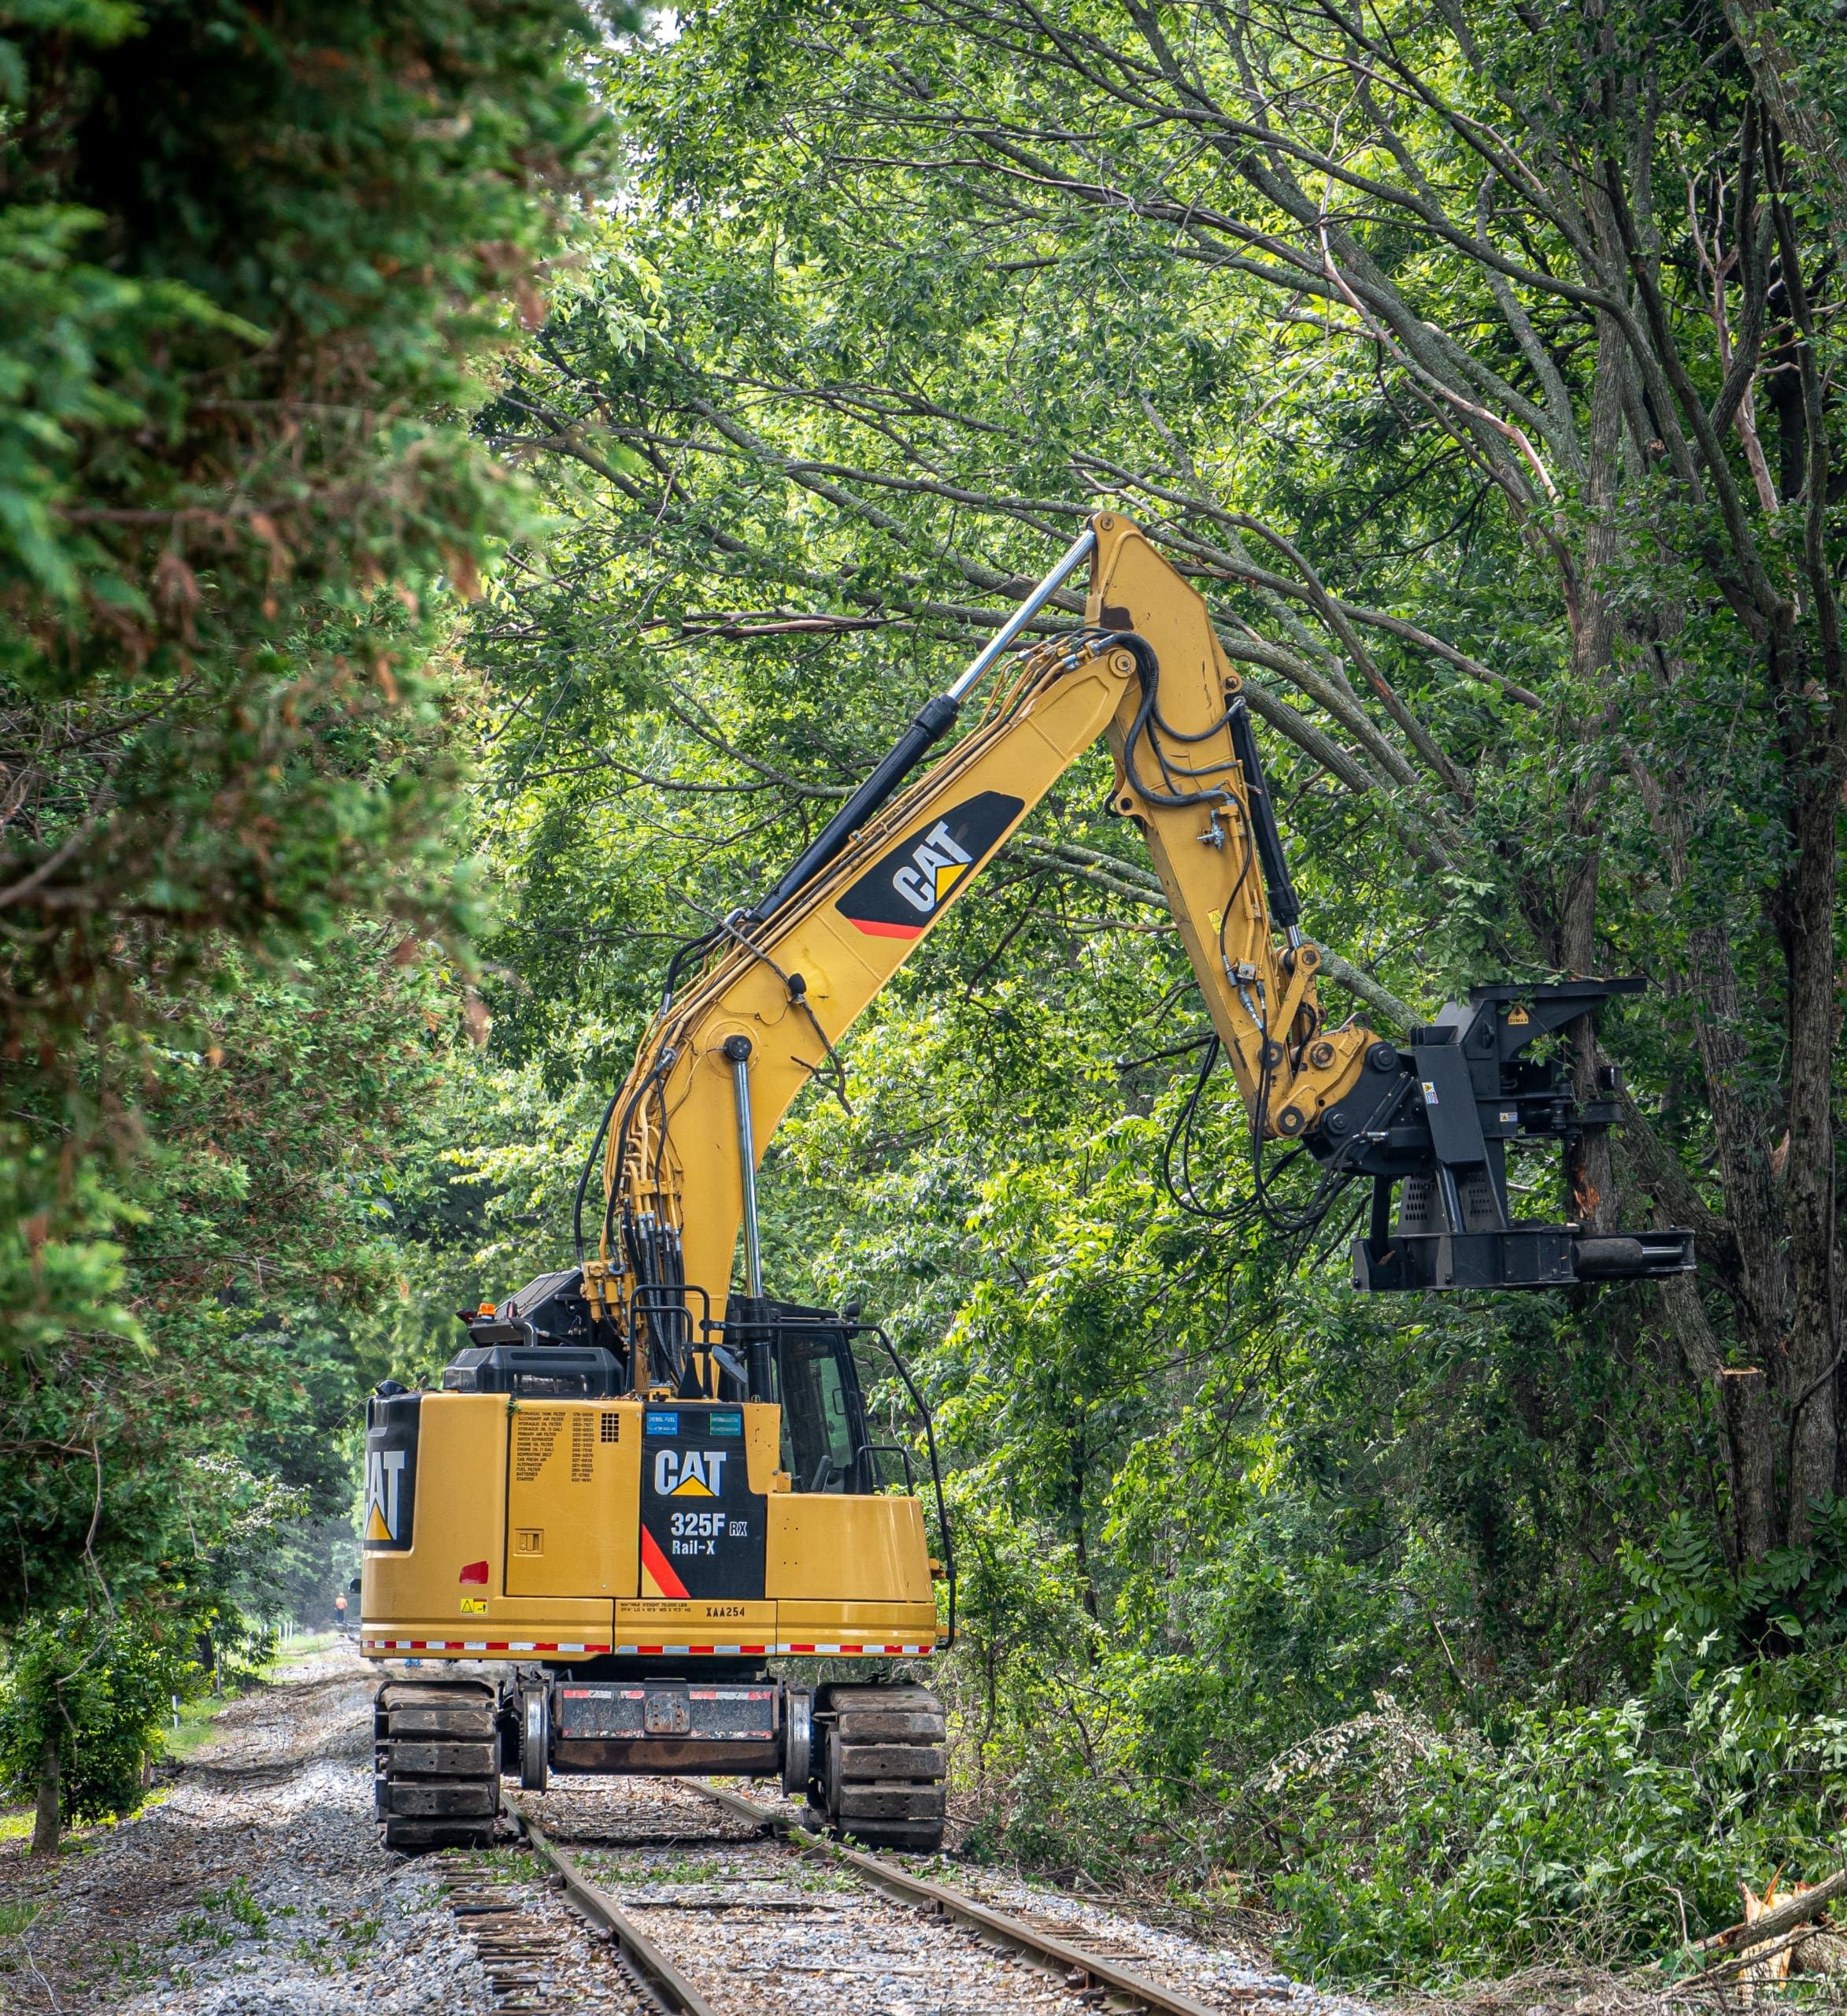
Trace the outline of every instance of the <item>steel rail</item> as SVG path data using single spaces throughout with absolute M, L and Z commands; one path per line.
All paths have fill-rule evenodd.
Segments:
M 502 1806 L 516 1819 L 537 1853 L 557 1872 L 576 1907 L 613 1936 L 638 1985 L 667 2016 L 718 2016 L 718 2013 L 674 1964 L 617 1906 L 611 1898 L 588 1880 L 568 1853 L 552 1841 L 517 1799 L 503 1792 Z
M 1082 1973 L 1087 1985 L 1105 1986 L 1167 2016 L 1223 2016 L 1225 2013 L 1149 1979 L 1117 1962 L 1071 1944 L 954 1888 L 922 1878 L 883 1858 L 830 1840 L 820 1834 L 819 1818 L 812 1826 L 694 1778 L 679 1776 L 676 1782 L 803 1849 L 846 1863 L 901 1902 L 925 1907 L 1031 1954 L 1059 1963 L 1069 1974 Z

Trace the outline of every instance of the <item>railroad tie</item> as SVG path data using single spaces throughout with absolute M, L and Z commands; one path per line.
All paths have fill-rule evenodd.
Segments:
M 1126 1943 L 1112 1935 L 1099 1933 L 1094 1928 L 1074 1920 L 1035 1911 L 1021 1911 L 1015 1914 L 1022 1922 L 1040 1931 L 1097 1955 L 1124 1961 L 1146 1960 L 1149 1957 L 1144 1949 Z
M 498 2005 L 509 2016 L 568 2016 L 582 2004 L 576 2000 L 559 2000 L 556 1977 L 571 1970 L 571 1957 L 557 1929 L 535 1918 L 511 1891 L 509 1880 L 483 1868 L 467 1852 L 452 1850 L 436 1858 L 449 1908 L 467 1932 Z

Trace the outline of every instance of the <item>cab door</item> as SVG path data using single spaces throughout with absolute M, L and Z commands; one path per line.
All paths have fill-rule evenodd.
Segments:
M 838 1328 L 789 1325 L 779 1339 L 778 1365 L 783 1424 L 783 1462 L 796 1492 L 862 1495 L 875 1491 L 859 1380 L 847 1334 Z

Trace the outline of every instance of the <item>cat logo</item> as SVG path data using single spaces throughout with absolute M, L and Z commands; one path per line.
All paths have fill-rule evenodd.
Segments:
M 916 939 L 1010 828 L 1024 810 L 1023 800 L 1001 793 L 984 791 L 972 796 L 898 842 L 851 886 L 836 906 L 839 913 L 868 935 Z
M 939 821 L 912 853 L 910 862 L 899 866 L 891 877 L 892 886 L 915 909 L 926 916 L 938 905 L 971 863 L 971 856 L 952 837 L 946 821 Z
M 401 1487 L 407 1455 L 405 1450 L 368 1450 L 367 1461 L 365 1539 L 371 1543 L 396 1544 L 399 1536 Z
M 731 1451 L 661 1449 L 654 1457 L 654 1490 L 661 1496 L 716 1498 L 723 1495 L 723 1469 Z
M 421 1395 L 410 1394 L 372 1402 L 366 1436 L 365 1494 L 361 1519 L 362 1542 L 367 1551 L 406 1551 L 411 1547 Z

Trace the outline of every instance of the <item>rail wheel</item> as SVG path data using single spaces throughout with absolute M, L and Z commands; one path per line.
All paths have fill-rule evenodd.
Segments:
M 375 1703 L 376 1756 L 375 1804 L 387 1847 L 408 1853 L 445 1847 L 485 1847 L 490 1843 L 499 1803 L 499 1748 L 496 1730 L 496 1692 L 491 1684 L 480 1681 L 406 1681 L 391 1680 L 380 1687 Z
M 941 1699 L 928 1689 L 912 1686 L 835 1684 L 820 1687 L 816 1692 L 812 1771 L 808 1796 L 810 1805 L 824 1813 L 830 1827 L 874 1846 L 932 1851 L 942 1845 L 946 1816 L 946 1724 Z

